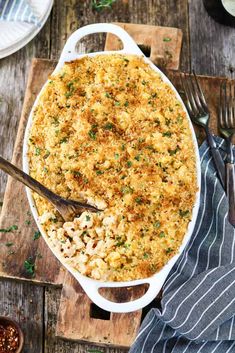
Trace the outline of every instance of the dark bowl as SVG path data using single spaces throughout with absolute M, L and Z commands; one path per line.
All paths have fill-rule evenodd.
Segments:
M 19 337 L 19 346 L 15 353 L 21 353 L 23 348 L 24 342 L 24 335 L 18 323 L 12 319 L 8 317 L 2 316 L 0 316 L 0 325 L 1 325 L 5 326 L 10 324 L 12 326 L 18 331 Z

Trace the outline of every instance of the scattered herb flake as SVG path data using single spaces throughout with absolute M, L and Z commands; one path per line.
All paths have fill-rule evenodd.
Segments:
M 132 162 L 131 161 L 127 161 L 127 167 L 130 168 L 132 166 Z
M 0 232 L 5 233 L 7 233 L 18 229 L 18 226 L 17 225 L 13 225 L 5 229 L 0 229 Z
M 128 107 L 129 106 L 129 102 L 127 100 L 124 104 L 125 107 Z
M 96 139 L 96 130 L 95 132 L 92 128 L 88 133 L 89 137 L 94 140 Z
M 37 147 L 35 150 L 35 155 L 38 156 L 40 155 L 41 151 L 41 149 Z
M 89 219 L 91 219 L 89 215 L 86 215 L 86 220 L 87 222 L 91 220 Z
M 121 192 L 124 194 L 132 194 L 134 190 L 132 190 L 134 189 L 129 186 L 124 186 L 121 188 Z
M 98 175 L 102 175 L 104 172 L 100 170 L 96 170 L 96 174 Z
M 168 254 L 172 252 L 173 250 L 173 249 L 169 247 L 169 248 L 166 249 L 166 254 Z
M 31 258 L 27 259 L 29 260 L 25 260 L 24 265 L 24 267 L 27 273 L 33 276 L 34 276 L 35 272 L 35 265 Z
M 179 214 L 182 218 L 188 216 L 189 214 L 189 210 L 181 210 L 180 208 L 179 213 Z
M 104 127 L 105 130 L 112 130 L 114 127 L 115 126 L 111 123 L 109 122 L 105 124 Z
M 142 204 L 143 202 L 143 201 L 141 197 L 137 197 L 136 196 L 135 201 L 137 204 Z
M 149 254 L 145 252 L 143 255 L 144 259 L 145 259 L 149 258 Z
M 163 40 L 165 42 L 170 42 L 171 40 L 171 38 L 169 37 L 164 37 Z
M 163 231 L 159 233 L 159 237 L 161 238 L 165 237 L 165 233 Z
M 165 131 L 167 132 L 163 132 L 162 135 L 162 136 L 166 137 L 164 136 L 171 137 L 172 133 L 169 131 Z
M 161 225 L 162 224 L 158 221 L 154 222 L 156 223 L 153 223 L 154 228 L 158 229 Z
M 117 0 L 92 0 L 92 8 L 97 11 L 101 11 L 105 9 L 106 8 L 111 8 L 112 4 Z
M 40 238 L 41 236 L 41 235 L 40 231 L 37 231 L 34 233 L 33 240 L 36 240 Z

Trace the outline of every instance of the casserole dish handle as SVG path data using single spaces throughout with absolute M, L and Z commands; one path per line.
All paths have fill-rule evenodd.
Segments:
M 61 68 L 65 62 L 77 59 L 80 54 L 77 50 L 77 45 L 80 40 L 85 36 L 90 34 L 99 33 L 111 33 L 115 35 L 122 41 L 123 45 L 123 49 L 115 52 L 119 53 L 134 54 L 143 55 L 142 51 L 139 48 L 135 42 L 127 32 L 119 26 L 113 24 L 107 23 L 100 23 L 98 24 L 93 24 L 82 27 L 75 31 L 68 39 L 64 47 L 62 52 L 57 66 L 55 71 Z
M 164 281 L 156 279 L 154 277 L 138 281 L 135 285 L 150 284 L 147 290 L 143 296 L 139 298 L 132 301 L 120 303 L 114 302 L 107 299 L 102 296 L 99 292 L 99 288 L 108 288 L 115 287 L 113 288 L 127 287 L 131 287 L 134 285 L 132 284 L 129 285 L 124 283 L 120 284 L 111 282 L 113 284 L 107 283 L 108 284 L 103 283 L 99 283 L 93 280 L 88 278 L 83 277 L 78 279 L 80 284 L 86 293 L 92 301 L 94 303 L 98 306 L 104 310 L 111 312 L 118 313 L 126 313 L 131 312 L 142 309 L 144 307 L 154 300 L 161 289 Z

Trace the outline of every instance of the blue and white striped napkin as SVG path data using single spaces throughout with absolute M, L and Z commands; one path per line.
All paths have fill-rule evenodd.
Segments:
M 227 218 L 228 208 L 226 196 L 217 177 L 209 149 L 205 141 L 200 148 L 202 176 L 200 208 L 195 228 L 190 241 L 183 253 L 171 271 L 164 285 L 161 303 L 161 309 L 152 309 L 148 314 L 143 322 L 138 335 L 129 353 L 235 353 L 235 230 L 229 223 Z M 224 158 L 225 156 L 225 145 L 222 139 L 217 137 L 216 141 Z
M 0 20 L 9 21 L 14 21 L 25 22 L 33 24 L 38 25 L 39 21 L 30 4 L 27 0 L 0 0 Z

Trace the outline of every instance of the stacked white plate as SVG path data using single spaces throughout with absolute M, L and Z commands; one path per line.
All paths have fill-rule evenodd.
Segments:
M 30 3 L 33 9 L 35 14 L 39 20 L 38 26 L 28 23 L 24 22 L 20 22 L 6 21 L 0 20 L 0 59 L 9 55 L 15 52 L 23 47 L 31 40 L 35 37 L 42 28 L 46 21 L 50 13 L 53 4 L 53 0 L 31 0 Z

